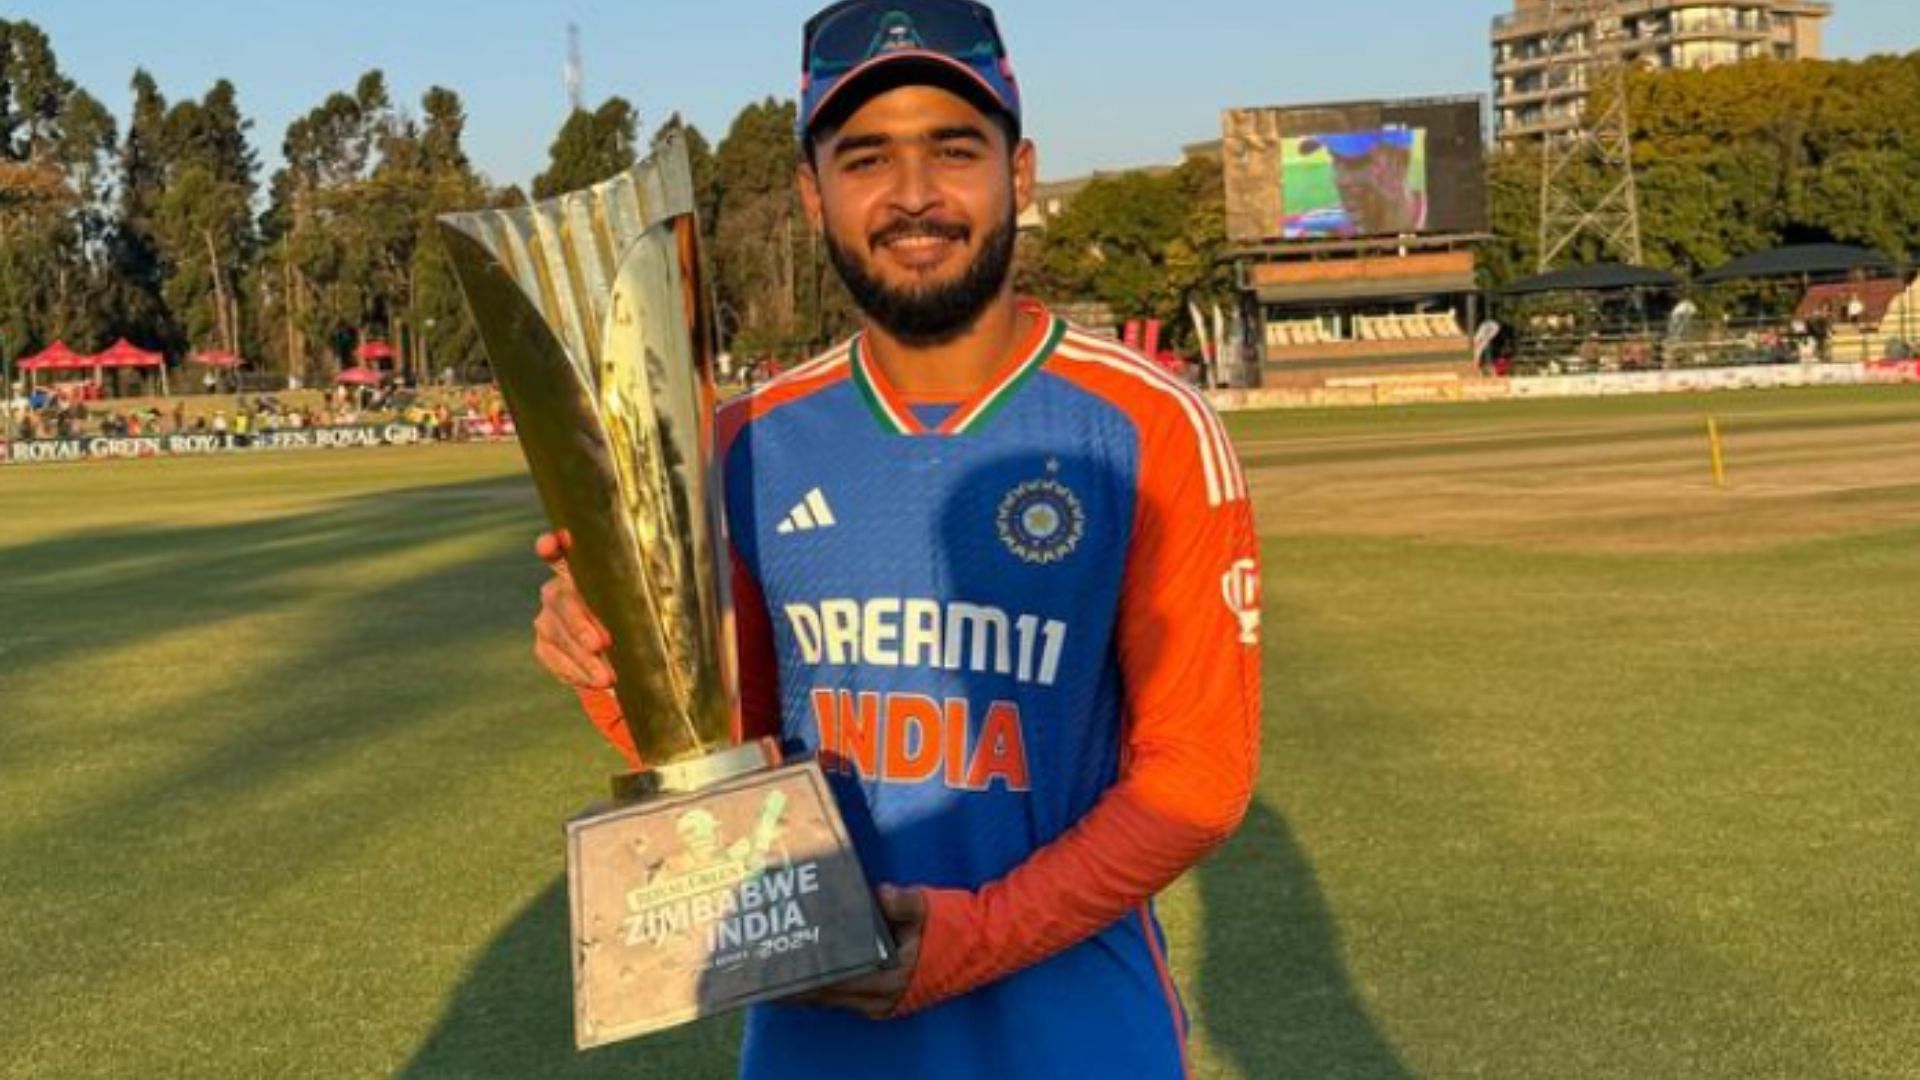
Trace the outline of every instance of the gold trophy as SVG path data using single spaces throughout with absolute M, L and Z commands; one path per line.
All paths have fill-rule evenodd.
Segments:
M 816 760 L 783 764 L 774 742 L 735 745 L 736 678 L 714 431 L 714 334 L 700 254 L 686 144 L 677 130 L 662 137 L 650 158 L 599 186 L 522 208 L 444 216 L 440 230 L 509 408 L 551 525 L 571 535 L 569 562 L 575 584 L 614 638 L 609 656 L 626 724 L 647 769 L 614 780 L 614 805 L 585 813 L 566 827 L 576 1041 L 582 1049 L 619 1041 L 730 1009 L 836 982 L 892 962 L 891 940 Z

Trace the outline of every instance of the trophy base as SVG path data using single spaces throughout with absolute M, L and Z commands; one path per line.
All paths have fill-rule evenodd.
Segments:
M 781 758 L 777 747 L 771 740 L 761 739 L 702 757 L 616 776 L 611 781 L 613 798 L 619 804 L 632 804 L 664 795 L 692 793 L 728 780 L 779 765 Z
M 577 817 L 566 826 L 576 1045 L 582 1050 L 619 1042 L 762 1001 L 795 994 L 877 970 L 893 962 L 894 946 L 817 760 L 807 759 L 779 766 L 777 750 L 769 743 L 739 747 L 702 760 L 615 780 L 621 804 Z

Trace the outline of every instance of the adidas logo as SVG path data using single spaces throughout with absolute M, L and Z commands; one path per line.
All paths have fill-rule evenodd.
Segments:
M 837 523 L 821 489 L 815 488 L 809 492 L 799 504 L 793 508 L 777 527 L 776 532 L 782 536 L 834 527 Z

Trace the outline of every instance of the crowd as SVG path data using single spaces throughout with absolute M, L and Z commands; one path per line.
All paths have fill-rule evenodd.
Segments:
M 78 396 L 48 395 L 37 400 L 16 398 L 15 437 L 21 441 L 85 438 L 97 435 L 111 438 L 182 434 L 212 434 L 230 438 L 236 445 L 245 445 L 256 435 L 310 429 L 400 422 L 415 426 L 435 441 L 449 441 L 507 433 L 512 428 L 498 389 L 437 390 L 424 393 L 392 388 L 352 388 L 341 386 L 329 394 L 302 394 L 303 400 L 284 400 L 273 394 L 235 397 L 232 406 L 176 398 L 167 409 L 155 403 L 114 409 Z

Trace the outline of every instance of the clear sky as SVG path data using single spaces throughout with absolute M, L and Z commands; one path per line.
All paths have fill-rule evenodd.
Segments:
M 133 68 L 148 67 L 170 99 L 200 95 L 217 76 L 235 82 L 264 164 L 275 166 L 286 124 L 372 67 L 384 69 L 396 99 L 413 103 L 436 82 L 458 90 L 467 105 L 469 153 L 495 183 L 524 182 L 538 171 L 566 109 L 563 75 L 568 22 L 581 27 L 588 102 L 617 93 L 636 103 L 648 128 L 678 109 L 716 143 L 740 106 L 764 96 L 792 97 L 798 78 L 799 26 L 822 0 L 257 0 L 0 0 L 0 18 L 27 18 L 51 32 L 64 69 L 125 119 Z M 1040 145 L 1043 177 L 1062 178 L 1100 169 L 1177 160 L 1180 145 L 1217 137 L 1222 107 L 1489 91 L 1488 21 L 1512 4 L 1491 0 L 1179 0 L 1146 4 L 1098 0 L 1004 0 L 996 5 L 1026 97 L 1027 127 Z M 1837 0 L 1828 28 L 1828 55 L 1850 57 L 1920 48 L 1916 0 Z

